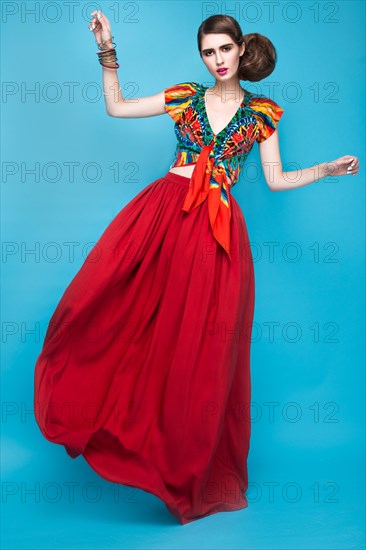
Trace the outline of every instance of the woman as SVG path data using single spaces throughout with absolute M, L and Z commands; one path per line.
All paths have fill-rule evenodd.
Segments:
M 146 117 L 167 113 L 173 118 L 178 142 L 175 158 L 167 173 L 145 187 L 110 223 L 63 295 L 51 319 L 35 371 L 35 408 L 38 425 L 47 440 L 63 445 L 71 457 L 82 455 L 94 470 L 107 480 L 136 487 L 157 495 L 182 525 L 217 512 L 238 510 L 247 506 L 247 459 L 250 437 L 250 346 L 254 304 L 254 273 L 247 228 L 239 205 L 230 192 L 254 143 L 258 141 L 265 178 L 272 191 L 301 187 L 329 175 L 358 174 L 359 159 L 348 156 L 302 170 L 297 180 L 282 168 L 276 126 L 284 111 L 275 101 L 240 87 L 240 80 L 258 81 L 269 75 L 275 67 L 276 52 L 268 38 L 257 34 L 243 36 L 238 22 L 230 16 L 215 15 L 202 22 L 198 32 L 198 46 L 203 62 L 216 81 L 211 89 L 193 81 L 176 84 L 155 95 L 127 101 L 122 96 L 117 75 L 118 63 L 109 21 L 100 11 L 92 13 L 90 27 L 98 44 L 107 113 L 115 117 Z

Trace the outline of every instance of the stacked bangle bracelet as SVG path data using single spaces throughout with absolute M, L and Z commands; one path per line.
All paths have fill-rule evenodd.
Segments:
M 113 69 L 117 69 L 121 66 L 118 63 L 117 58 L 115 46 L 116 46 L 113 40 L 113 36 L 97 44 L 100 51 L 96 52 L 98 56 L 99 62 L 102 66 L 108 68 Z M 114 47 L 108 45 L 109 41 Z

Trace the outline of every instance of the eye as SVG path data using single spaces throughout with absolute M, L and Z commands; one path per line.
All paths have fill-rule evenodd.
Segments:
M 232 49 L 231 46 L 228 46 L 221 48 L 225 51 L 230 51 Z M 210 55 L 213 51 L 214 50 L 211 50 L 207 52 L 206 51 L 205 56 L 210 56 Z

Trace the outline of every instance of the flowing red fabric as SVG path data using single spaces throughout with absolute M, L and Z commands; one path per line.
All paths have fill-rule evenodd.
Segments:
M 245 494 L 248 485 L 247 464 L 250 436 L 250 346 L 254 301 L 254 272 L 246 225 L 238 202 L 232 196 L 231 239 L 232 261 L 214 238 L 210 225 L 207 200 L 188 214 L 181 210 L 191 179 L 169 172 L 148 185 L 120 211 L 105 230 L 66 289 L 51 317 L 43 346 L 36 363 L 34 382 L 34 407 L 38 426 L 47 440 L 63 446 L 72 458 L 82 455 L 91 467 L 106 480 L 135 487 L 154 494 L 164 502 L 168 510 L 183 524 L 217 512 L 239 510 L 249 505 Z

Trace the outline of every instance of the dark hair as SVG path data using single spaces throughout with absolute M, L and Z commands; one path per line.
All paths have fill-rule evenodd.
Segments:
M 266 37 L 258 33 L 251 33 L 244 36 L 238 22 L 232 17 L 228 15 L 219 14 L 211 16 L 202 22 L 199 28 L 197 37 L 198 41 L 198 48 L 202 58 L 201 47 L 201 43 L 203 36 L 212 33 L 229 35 L 237 46 L 241 46 L 244 41 L 245 45 L 245 53 L 241 56 L 238 70 L 238 77 L 240 80 L 255 81 L 259 81 L 270 75 L 273 71 L 276 65 L 277 57 L 275 48 L 271 41 Z

